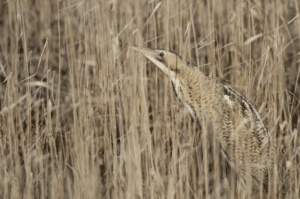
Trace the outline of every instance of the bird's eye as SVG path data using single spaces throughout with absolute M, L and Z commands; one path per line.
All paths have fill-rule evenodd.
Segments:
M 164 52 L 160 52 L 159 56 L 160 54 L 160 56 L 164 56 Z

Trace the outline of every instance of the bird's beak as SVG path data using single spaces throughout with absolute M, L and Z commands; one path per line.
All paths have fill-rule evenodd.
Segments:
M 139 48 L 135 46 L 126 46 L 131 49 L 139 52 L 141 48 Z
M 141 53 L 142 54 L 146 57 L 153 63 L 166 75 L 170 77 L 171 75 L 175 76 L 174 75 L 166 65 L 167 64 L 163 63 L 163 59 L 159 56 L 157 51 L 147 48 L 138 47 L 134 46 L 127 46 L 131 49 Z
M 141 53 L 148 58 L 149 58 L 150 55 L 152 51 L 150 50 L 152 49 L 149 49 L 141 47 L 132 46 L 128 46 L 129 48 L 133 50 Z

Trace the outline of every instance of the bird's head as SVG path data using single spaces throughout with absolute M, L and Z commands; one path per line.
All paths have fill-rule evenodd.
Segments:
M 182 61 L 181 57 L 174 53 L 166 50 L 156 49 L 143 48 L 132 46 L 128 47 L 130 48 L 141 53 L 146 57 L 160 69 L 165 75 L 170 76 L 176 75 L 179 71 L 183 69 L 184 65 Z

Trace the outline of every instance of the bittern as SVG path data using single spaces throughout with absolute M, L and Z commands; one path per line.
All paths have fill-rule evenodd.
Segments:
M 257 110 L 247 98 L 233 87 L 226 81 L 220 78 L 211 78 L 206 76 L 196 67 L 183 60 L 180 56 L 172 52 L 166 50 L 143 48 L 130 46 L 130 48 L 141 53 L 146 57 L 170 79 L 177 97 L 179 98 L 194 120 L 201 124 L 206 123 L 212 127 L 212 131 L 219 142 L 221 146 L 221 154 L 228 162 L 232 170 L 237 173 L 244 185 L 249 183 L 246 176 L 250 176 L 253 186 L 259 188 L 262 183 L 264 192 L 268 189 L 268 183 L 273 165 L 273 156 L 274 150 L 272 136 Z

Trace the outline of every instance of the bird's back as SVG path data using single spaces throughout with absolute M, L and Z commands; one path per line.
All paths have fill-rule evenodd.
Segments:
M 252 177 L 252 184 L 258 189 L 262 180 L 265 189 L 267 189 L 268 181 L 268 173 L 273 163 L 271 160 L 271 154 L 273 151 L 272 137 L 267 127 L 256 109 L 247 98 L 229 84 L 221 79 L 217 78 L 209 78 L 204 76 L 198 69 L 186 68 L 185 74 L 180 74 L 181 78 L 180 99 L 190 111 L 191 115 L 201 123 L 205 122 L 210 123 L 218 141 L 220 142 L 223 155 L 227 159 L 233 170 L 242 176 L 243 181 L 246 182 L 246 177 L 249 173 Z

